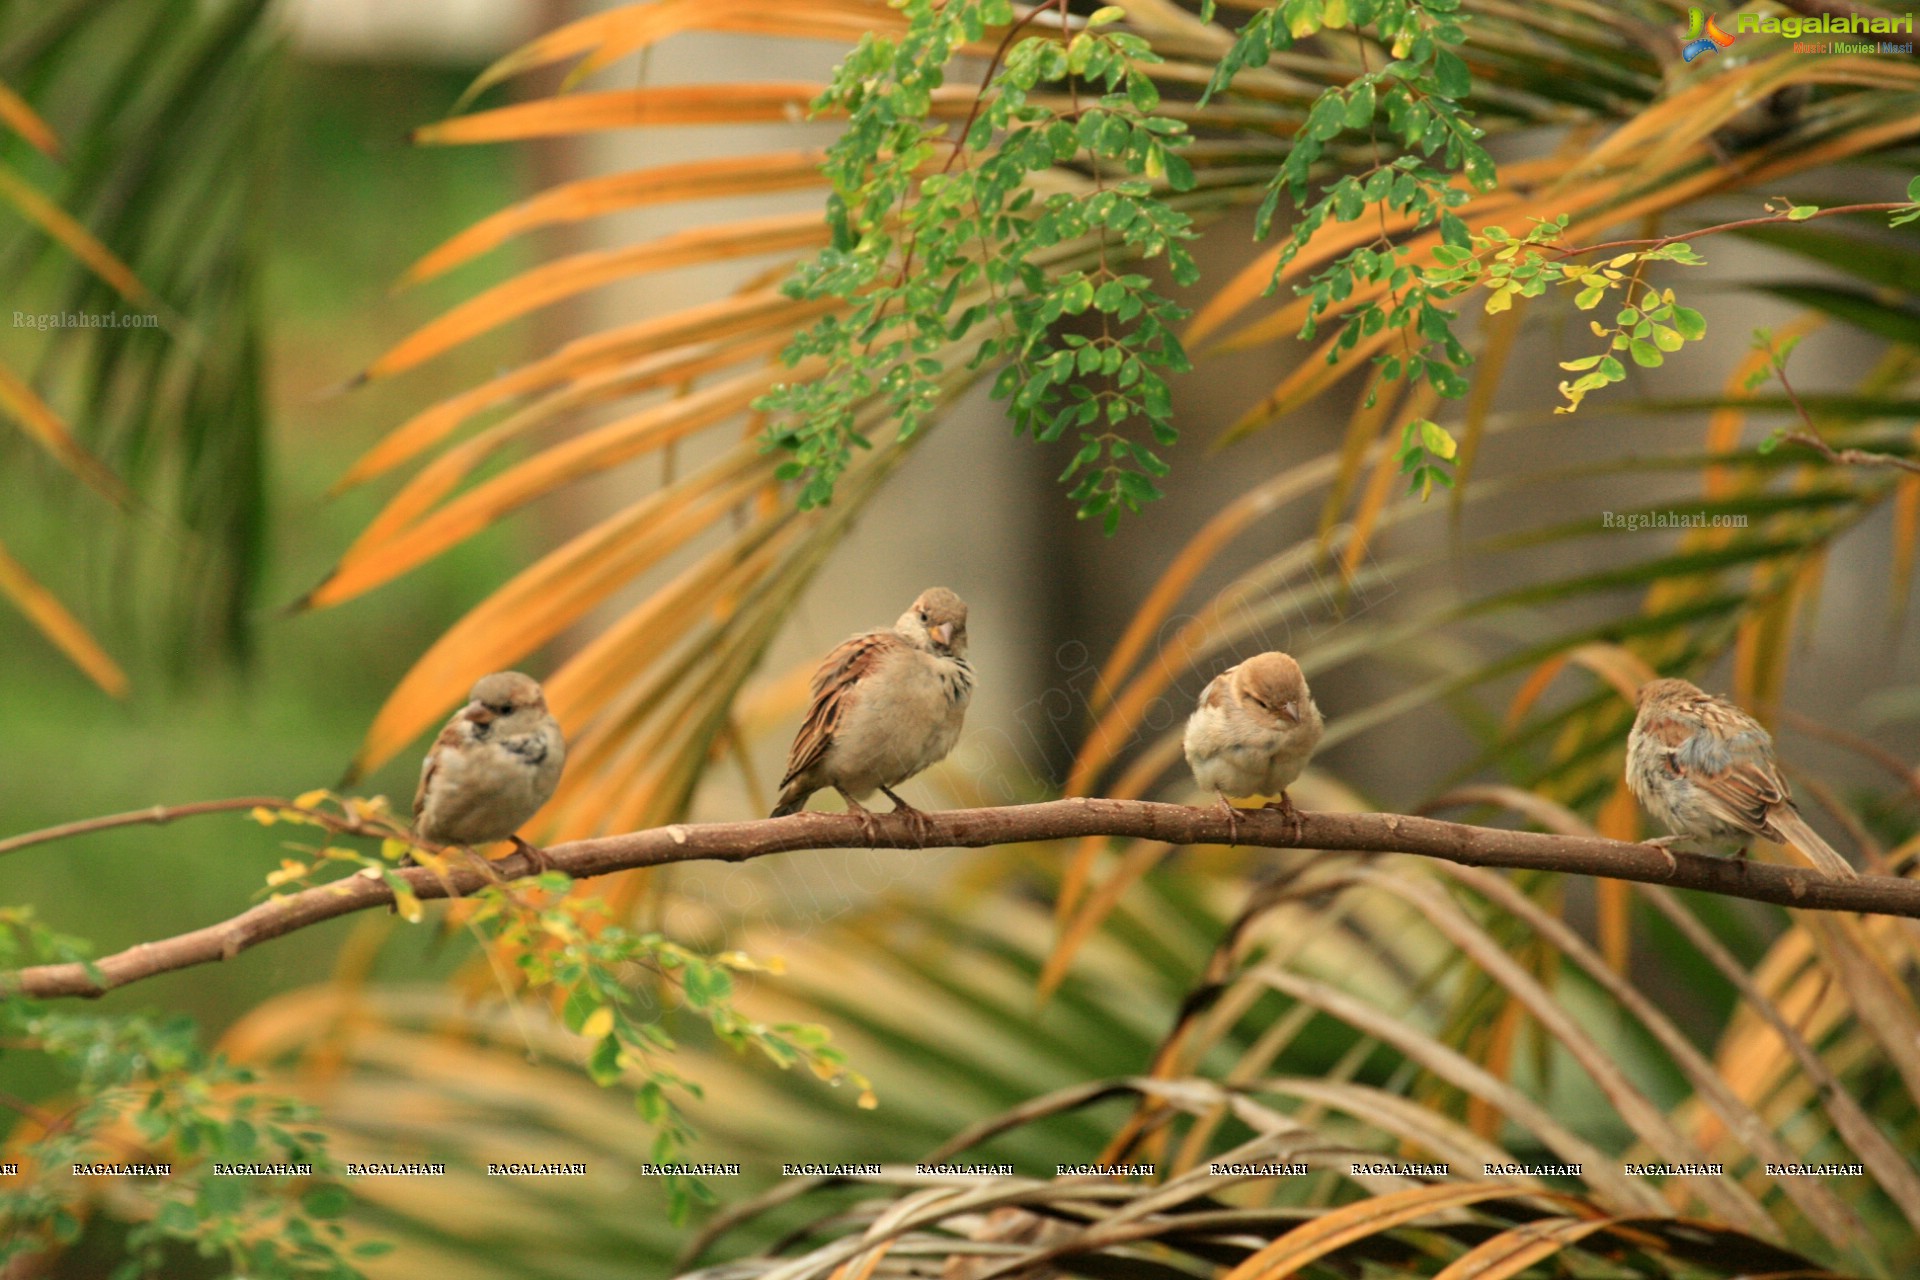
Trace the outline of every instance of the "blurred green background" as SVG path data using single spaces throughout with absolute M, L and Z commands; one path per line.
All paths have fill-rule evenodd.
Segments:
M 516 523 L 510 520 L 414 573 L 404 586 L 325 612 L 290 616 L 285 609 L 318 580 L 379 504 L 377 488 L 329 499 L 327 490 L 357 455 L 426 399 L 468 385 L 524 354 L 520 332 L 481 338 L 408 378 L 339 391 L 358 368 L 461 296 L 526 265 L 518 245 L 448 279 L 396 295 L 392 283 L 419 253 L 513 199 L 523 188 L 522 158 L 505 147 L 417 148 L 404 130 L 442 116 L 480 68 L 399 63 L 353 66 L 288 59 L 286 83 L 277 86 L 261 307 L 275 319 L 269 330 L 271 536 L 255 629 L 258 650 L 243 670 L 209 659 L 184 672 L 170 669 L 153 634 L 153 608 L 121 609 L 124 597 L 154 590 L 147 578 L 117 573 L 115 518 L 13 433 L 0 446 L 6 486 L 50 484 L 63 491 L 59 502 L 4 503 L 0 537 L 92 627 L 134 680 L 125 703 L 106 697 L 12 610 L 0 608 L 0 645 L 9 673 L 0 683 L 0 833 L 17 833 L 74 819 L 169 803 L 257 794 L 290 796 L 336 783 L 380 701 L 423 648 L 524 559 Z M 52 925 L 92 940 L 99 954 L 224 918 L 254 901 L 290 833 L 261 828 L 242 815 L 214 815 L 162 829 L 139 826 L 18 852 L 0 866 L 9 901 L 34 903 Z M 164 1007 L 191 1012 L 212 1034 L 267 995 L 321 976 L 353 923 L 340 920 L 213 967 L 167 976 L 108 998 L 108 1007 Z M 355 790 L 410 804 L 417 762 L 399 761 Z M 406 943 L 385 954 L 395 968 L 432 963 Z M 20 1055 L 0 1057 L 0 1088 L 15 1088 Z M 42 335 L 7 328 L 16 358 Z

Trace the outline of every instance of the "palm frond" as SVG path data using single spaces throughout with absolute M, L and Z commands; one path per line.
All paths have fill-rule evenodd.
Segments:
M 0 18 L 0 75 L 55 123 L 68 146 L 44 183 L 0 167 L 0 190 L 43 234 L 19 238 L 0 267 L 22 306 L 112 319 L 49 332 L 33 376 L 83 440 L 150 510 L 186 531 L 185 546 L 120 547 L 124 571 L 166 584 L 159 618 L 132 618 L 169 636 L 182 656 L 208 645 L 236 656 L 247 652 L 263 548 L 266 498 L 261 338 L 256 291 L 272 105 L 267 86 L 274 80 L 280 50 L 268 0 L 226 0 L 182 14 L 163 0 L 116 0 L 104 5 L 11 6 Z

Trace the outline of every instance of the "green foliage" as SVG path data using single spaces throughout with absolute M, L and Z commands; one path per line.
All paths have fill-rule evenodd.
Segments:
M 174 539 L 140 539 L 140 522 L 99 524 L 117 543 L 118 577 L 162 583 L 150 629 L 170 639 L 172 666 L 183 673 L 217 653 L 243 659 L 251 653 L 268 519 L 266 369 L 260 274 L 277 86 L 284 81 L 282 25 L 272 0 L 215 0 L 183 6 L 168 0 L 52 1 L 0 7 L 0 79 L 36 102 L 50 104 L 49 119 L 71 151 L 57 166 L 22 156 L 23 172 L 44 171 L 47 192 L 130 268 L 150 295 L 128 298 L 38 232 L 15 236 L 0 264 L 11 307 L 85 314 L 158 317 L 159 324 L 55 329 L 34 346 L 34 376 L 82 436 L 151 509 L 174 525 Z M 20 149 L 0 130 L 0 157 Z M 123 610 L 149 600 L 117 600 Z
M 922 428 L 947 391 L 947 354 L 978 326 L 990 331 L 972 350 L 971 367 L 998 365 L 993 394 L 1008 401 L 1017 430 L 1049 443 L 1073 430 L 1082 444 L 1062 474 L 1082 518 L 1101 518 L 1108 529 L 1155 496 L 1169 465 L 1155 450 L 1178 440 L 1166 376 L 1191 367 L 1173 328 L 1187 313 L 1122 264 L 1163 257 L 1175 282 L 1190 285 L 1199 274 L 1186 249 L 1191 220 L 1156 193 L 1190 189 L 1194 174 L 1177 150 L 1187 141 L 1183 123 L 1157 113 L 1161 94 L 1145 68 L 1160 61 L 1144 39 L 1112 28 L 1121 11 L 1103 8 L 1074 34 L 1015 37 L 1020 28 L 1009 0 L 907 0 L 908 32 L 897 40 L 868 35 L 840 67 L 816 108 L 845 110 L 849 126 L 829 152 L 831 246 L 799 270 L 788 289 L 797 298 L 840 298 L 849 310 L 823 318 L 788 347 L 788 361 L 823 360 L 820 376 L 776 388 L 759 406 L 774 416 L 768 439 L 794 454 L 781 475 L 802 481 L 801 504 L 825 504 L 856 448 L 870 444 L 853 425 L 856 405 L 878 396 L 905 437 Z M 958 48 L 1010 23 L 1007 41 L 958 140 L 928 120 L 934 97 Z M 1060 165 L 1086 173 L 1067 190 L 1043 189 L 1031 180 Z
M 7 1157 L 21 1164 L 23 1176 L 0 1183 L 0 1270 L 79 1238 L 95 1182 L 68 1174 L 75 1165 L 170 1165 L 168 1177 L 115 1177 L 115 1190 L 140 1206 L 112 1280 L 163 1275 L 167 1256 L 183 1243 L 255 1280 L 351 1280 L 359 1274 L 346 1259 L 382 1249 L 378 1241 L 348 1247 L 340 1218 L 349 1201 L 307 1107 L 260 1092 L 253 1073 L 201 1050 L 191 1021 L 76 1012 L 13 995 L 0 1000 L 0 1039 L 11 1051 L 39 1054 L 61 1073 L 70 1093 L 52 1109 L 25 1113 L 37 1136 L 10 1146 Z M 83 944 L 47 930 L 24 907 L 0 909 L 0 968 L 84 959 Z M 280 1172 L 218 1174 L 219 1165 L 274 1165 Z
M 1909 181 L 1905 192 L 1912 204 L 1909 208 L 1893 213 L 1890 218 L 1890 225 L 1896 227 L 1920 220 L 1920 175 Z
M 587 1042 L 585 1070 L 598 1085 L 631 1088 L 638 1112 L 655 1131 L 653 1160 L 664 1165 L 676 1163 L 697 1138 L 675 1096 L 701 1097 L 700 1085 L 668 1064 L 679 1045 L 667 1025 L 667 1014 L 675 1007 L 698 1020 L 721 1043 L 741 1052 L 754 1051 L 784 1070 L 801 1064 L 830 1084 L 852 1083 L 863 1109 L 878 1105 L 867 1078 L 852 1068 L 821 1025 L 753 1021 L 737 1009 L 734 974 L 779 971 L 738 951 L 705 956 L 654 933 L 637 933 L 605 920 L 602 900 L 568 895 L 572 880 L 561 872 L 549 872 L 533 880 L 489 885 L 470 898 L 467 920 L 491 955 L 511 957 L 526 992 L 550 998 L 567 1029 Z M 395 895 L 395 911 L 412 924 L 425 918 L 420 900 L 395 868 L 403 855 L 444 876 L 450 859 L 411 843 L 404 830 L 388 822 L 385 798 L 339 797 L 322 790 L 298 796 L 291 808 L 252 810 L 256 822 L 316 827 L 327 833 L 381 838 L 378 854 L 331 842 L 315 847 L 297 847 L 267 879 L 267 891 L 314 883 L 314 873 L 335 863 L 383 880 Z M 684 1222 L 694 1203 L 712 1203 L 713 1196 L 697 1177 L 670 1172 L 664 1179 L 673 1223 Z
M 1310 302 L 1301 338 L 1313 340 L 1326 313 L 1370 292 L 1380 295 L 1347 308 L 1325 358 L 1335 363 L 1363 339 L 1391 329 L 1401 335 L 1397 350 L 1376 357 L 1386 380 L 1428 381 L 1448 399 L 1466 394 L 1462 371 L 1473 359 L 1451 330 L 1451 314 L 1443 305 L 1454 292 L 1408 259 L 1408 248 L 1389 237 L 1389 219 L 1410 230 L 1438 225 L 1445 243 L 1463 249 L 1469 245 L 1468 227 L 1449 210 L 1494 185 L 1495 168 L 1463 103 L 1472 86 L 1467 64 L 1454 49 L 1466 40 L 1456 0 L 1292 0 L 1262 9 L 1251 17 L 1220 64 L 1207 94 L 1221 92 L 1243 68 L 1263 66 L 1272 54 L 1326 29 L 1352 29 L 1364 70 L 1346 83 L 1321 92 L 1269 185 L 1255 221 L 1257 234 L 1268 236 L 1284 195 L 1298 213 L 1279 257 L 1274 282 L 1325 224 L 1377 219 L 1381 230 L 1374 240 L 1351 249 L 1296 289 Z M 1312 175 L 1333 146 L 1363 139 L 1369 161 L 1353 172 L 1343 172 L 1312 195 Z M 1375 70 L 1367 52 L 1372 45 L 1384 46 L 1390 58 Z
M 1404 425 L 1398 458 L 1401 473 L 1409 478 L 1410 490 L 1425 500 L 1435 486 L 1452 489 L 1454 481 L 1452 466 L 1458 451 L 1457 443 L 1452 435 L 1428 419 L 1415 419 Z
M 734 1004 L 736 973 L 774 971 L 738 951 L 707 957 L 652 933 L 637 933 L 596 918 L 607 909 L 599 899 L 563 896 L 571 881 L 561 873 L 546 873 L 534 883 L 555 896 L 547 906 L 531 909 L 509 885 L 483 890 L 473 920 L 494 947 L 513 953 L 528 990 L 549 995 L 558 1003 L 565 1026 L 590 1044 L 585 1069 L 603 1087 L 631 1087 L 639 1115 L 655 1129 L 653 1159 L 665 1165 L 676 1161 L 696 1137 L 674 1095 L 702 1096 L 701 1087 L 665 1062 L 678 1047 L 662 1015 L 673 1004 L 706 1023 L 718 1041 L 738 1051 L 754 1050 L 783 1069 L 803 1064 L 829 1083 L 853 1082 L 862 1107 L 876 1106 L 867 1078 L 849 1069 L 844 1054 L 830 1044 L 828 1031 L 815 1024 L 757 1022 L 741 1014 Z M 672 1172 L 665 1179 L 672 1222 L 683 1223 L 694 1203 L 712 1203 L 713 1195 L 698 1178 Z
M 920 430 L 948 388 L 944 353 L 982 322 L 994 330 L 973 352 L 972 365 L 998 364 L 993 394 L 1008 401 L 1018 430 L 1050 443 L 1074 430 L 1081 444 L 1060 477 L 1083 518 L 1101 517 L 1107 530 L 1157 496 L 1169 465 L 1154 449 L 1177 441 L 1165 375 L 1190 367 L 1172 327 L 1186 312 L 1114 263 L 1165 256 L 1176 283 L 1193 282 L 1189 220 L 1162 195 L 1192 187 L 1182 123 L 1156 113 L 1161 94 L 1144 68 L 1160 60 L 1142 38 L 1110 29 L 1123 10 L 1101 9 L 1075 34 L 1024 37 L 1006 0 L 907 0 L 908 33 L 896 40 L 869 36 L 842 65 L 817 107 L 844 109 L 851 123 L 830 153 L 832 246 L 795 275 L 793 296 L 843 300 L 849 312 L 824 318 L 788 348 L 789 362 L 822 361 L 818 377 L 780 387 L 760 403 L 775 419 L 768 438 L 794 454 L 781 475 L 802 481 L 801 504 L 823 504 L 863 438 L 854 425 L 856 406 L 878 395 L 904 435 Z M 1452 332 L 1447 280 L 1430 280 L 1387 235 L 1387 217 L 1415 227 L 1439 224 L 1447 243 L 1466 248 L 1468 229 L 1449 210 L 1493 183 L 1493 165 L 1462 105 L 1472 81 L 1455 47 L 1465 39 L 1454 0 L 1296 0 L 1256 11 L 1220 62 L 1202 101 L 1228 89 L 1236 74 L 1322 30 L 1349 28 L 1391 51 L 1385 62 L 1321 93 L 1267 187 L 1256 229 L 1269 235 L 1283 194 L 1300 210 L 1278 264 L 1283 270 L 1324 224 L 1379 216 L 1381 236 L 1346 253 L 1299 289 L 1311 302 L 1301 336 L 1313 338 L 1325 313 L 1370 289 L 1388 295 L 1350 308 L 1326 354 L 1331 362 L 1387 326 L 1401 333 L 1398 351 L 1380 358 L 1386 379 L 1428 380 L 1447 397 L 1464 395 L 1470 355 Z M 957 48 L 1013 23 L 959 141 L 928 122 L 934 95 Z M 1310 201 L 1311 176 L 1337 138 L 1365 133 L 1373 165 L 1333 179 Z M 1416 448 L 1406 465 L 1415 489 L 1451 482 L 1441 453 Z M 1089 189 L 1040 192 L 1034 175 L 1079 164 L 1092 176 Z M 1066 90 L 1065 101 L 1035 96 L 1049 86 Z M 1150 444 L 1124 430 L 1144 422 Z

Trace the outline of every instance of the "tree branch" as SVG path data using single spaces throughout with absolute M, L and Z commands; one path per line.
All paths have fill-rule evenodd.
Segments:
M 1783 438 L 1811 448 L 1818 452 L 1830 463 L 1837 465 L 1852 465 L 1889 466 L 1920 473 L 1920 462 L 1893 455 L 1850 448 L 1836 450 L 1822 437 L 1809 412 L 1788 378 L 1784 356 L 1769 349 L 1772 370 L 1804 425 L 1805 430 L 1784 432 Z
M 1238 844 L 1253 847 L 1428 856 L 1475 866 L 1570 873 L 1674 886 L 1791 907 L 1920 918 L 1920 881 L 1878 876 L 1840 882 L 1797 867 L 1679 852 L 1601 838 L 1548 835 L 1382 813 L 1302 813 L 1297 826 L 1275 811 L 1255 810 L 1238 814 Z M 579 880 L 635 868 L 704 860 L 734 862 L 803 849 L 863 847 L 903 849 L 987 846 L 1089 836 L 1140 838 L 1176 844 L 1229 844 L 1233 834 L 1221 809 L 1128 800 L 1078 798 L 1026 805 L 909 815 L 875 814 L 869 827 L 852 815 L 810 812 L 779 819 L 694 825 L 684 824 L 553 846 L 545 851 L 554 866 Z M 49 964 L 0 975 L 0 990 L 35 997 L 96 996 L 144 978 L 226 959 L 265 941 L 344 915 L 392 904 L 394 895 L 383 880 L 363 872 L 252 907 L 228 920 L 164 940 L 141 944 L 94 962 Z M 421 900 L 472 893 L 489 882 L 477 867 L 453 864 L 443 879 L 425 867 L 397 870 Z M 514 879 L 534 874 L 526 855 L 515 854 L 491 864 L 498 873 Z
M 1795 217 L 1790 213 L 1780 213 L 1717 224 L 1683 233 L 1653 238 L 1626 239 L 1573 247 L 1556 247 L 1554 251 L 1562 258 L 1624 248 L 1645 248 L 1651 251 L 1713 235 L 1755 227 L 1795 222 L 1802 222 L 1817 218 L 1868 212 L 1890 212 L 1914 207 L 1910 202 L 1873 202 L 1819 209 L 1809 215 Z
M 257 796 L 198 802 L 173 806 L 154 805 L 148 808 L 65 823 L 0 840 L 0 856 L 36 845 L 112 829 L 137 825 L 165 825 L 181 819 L 264 808 L 276 812 L 292 810 L 337 833 L 356 836 L 405 838 L 407 833 L 401 826 L 385 827 L 304 806 L 286 798 Z

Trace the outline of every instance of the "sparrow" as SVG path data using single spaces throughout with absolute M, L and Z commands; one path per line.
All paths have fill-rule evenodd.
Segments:
M 415 836 L 432 844 L 469 847 L 510 839 L 541 871 L 551 867 L 544 852 L 522 841 L 516 831 L 552 797 L 564 765 L 566 749 L 560 727 L 548 709 L 540 685 L 524 673 L 504 672 L 483 676 L 473 687 L 468 704 L 444 726 L 425 758 L 413 807 Z
M 958 739 L 973 688 L 973 672 L 965 658 L 967 605 L 949 589 L 934 588 L 924 591 L 890 629 L 856 635 L 832 650 L 812 677 L 810 707 L 792 745 L 773 818 L 797 813 L 815 791 L 831 786 L 869 826 L 872 816 L 859 802 L 878 789 L 894 803 L 896 813 L 920 814 L 892 789 L 947 756 Z
M 1299 777 L 1324 733 L 1324 720 L 1311 695 L 1298 663 L 1286 653 L 1274 651 L 1256 655 L 1220 673 L 1205 687 L 1187 724 L 1184 741 L 1185 756 L 1200 787 L 1216 792 L 1237 839 L 1238 811 L 1229 801 L 1228 796 L 1278 795 L 1279 799 L 1265 806 L 1299 820 L 1286 789 Z
M 1650 681 L 1638 691 L 1636 718 L 1628 738 L 1626 781 L 1641 806 L 1675 834 L 1644 842 L 1662 848 L 1681 839 L 1740 841 L 1738 856 L 1744 858 L 1754 836 L 1795 846 L 1826 875 L 1846 879 L 1858 878 L 1852 866 L 1805 823 L 1776 764 L 1771 738 L 1761 725 L 1736 706 L 1679 678 Z

